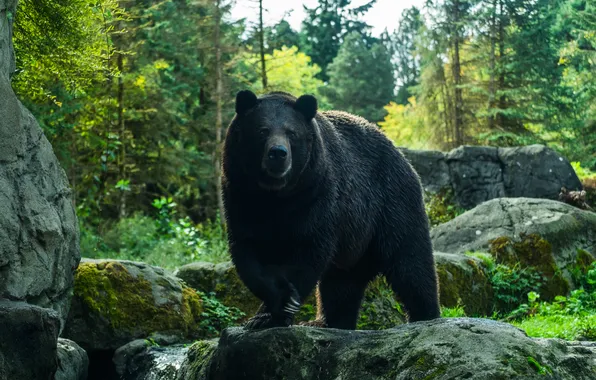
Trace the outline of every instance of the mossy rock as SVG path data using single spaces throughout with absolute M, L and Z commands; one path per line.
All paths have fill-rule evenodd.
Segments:
M 528 268 L 533 268 L 542 275 L 545 280 L 540 288 L 540 294 L 542 299 L 546 301 L 552 301 L 556 295 L 566 295 L 573 285 L 569 280 L 565 278 L 562 271 L 555 262 L 552 249 L 552 245 L 538 234 L 530 234 L 520 233 L 520 240 L 514 240 L 509 237 L 505 236 L 497 238 L 491 241 L 489 251 L 497 263 L 504 264 L 512 267 L 518 263 L 523 267 Z
M 464 254 L 469 251 L 478 252 L 488 252 L 495 241 L 499 243 L 507 243 L 507 239 L 518 242 L 521 234 L 539 236 L 550 244 L 552 257 L 557 267 L 562 270 L 576 261 L 577 253 L 580 249 L 588 252 L 592 255 L 596 255 L 596 213 L 579 209 L 561 202 L 543 199 L 517 198 L 500 198 L 485 202 L 450 221 L 432 229 L 431 234 L 434 249 L 443 252 Z M 496 239 L 508 238 L 500 242 Z
M 216 298 L 222 303 L 227 306 L 232 306 L 237 308 L 246 314 L 242 322 L 253 316 L 261 305 L 261 301 L 249 291 L 240 279 L 232 262 L 225 262 L 216 264 L 201 262 L 195 262 L 181 267 L 174 272 L 174 275 L 183 280 L 188 286 L 205 293 L 215 293 Z
M 202 340 L 204 341 L 199 341 L 190 346 L 186 354 L 186 359 L 181 367 L 179 379 L 206 379 L 210 364 L 211 364 L 211 360 L 216 351 L 218 343 L 216 340 Z
M 486 274 L 486 269 L 482 261 L 476 258 L 462 255 L 435 252 L 434 254 L 439 281 L 440 293 L 440 302 L 441 306 L 452 308 L 459 306 L 463 307 L 467 315 L 472 316 L 477 316 L 490 315 L 492 311 L 494 300 L 493 289 L 490 280 Z
M 137 262 L 112 260 L 95 260 L 83 259 L 75 274 L 74 294 L 70 311 L 63 336 L 76 342 L 89 352 L 100 350 L 113 350 L 135 339 L 149 337 L 153 334 L 171 336 L 180 341 L 188 341 L 205 336 L 200 326 L 203 311 L 202 298 L 200 294 L 160 268 Z

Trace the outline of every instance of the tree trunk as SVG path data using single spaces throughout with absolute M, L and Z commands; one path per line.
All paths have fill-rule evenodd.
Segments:
M 464 144 L 463 133 L 463 106 L 462 89 L 460 88 L 461 82 L 460 48 L 459 23 L 459 0 L 454 1 L 453 48 L 453 63 L 452 67 L 454 83 L 454 101 L 455 99 L 454 116 L 455 142 L 456 146 L 460 146 Z
M 495 83 L 496 55 L 495 57 L 496 33 L 496 20 L 497 4 L 497 0 L 493 0 L 493 4 L 490 23 L 490 63 L 489 61 L 490 68 L 489 91 L 488 108 L 491 113 L 494 109 L 495 105 L 495 95 L 496 97 Z M 495 118 L 493 115 L 489 115 L 488 120 L 488 125 L 491 130 L 495 128 Z
M 224 209 L 222 189 L 221 166 L 222 131 L 222 113 L 223 91 L 223 71 L 221 54 L 222 52 L 220 32 L 221 34 L 221 0 L 216 0 L 215 19 L 215 25 L 214 44 L 216 56 L 216 129 L 215 133 L 216 145 L 214 155 L 214 171 L 216 178 L 216 187 L 218 207 L 222 223 L 224 223 Z
M 499 73 L 498 90 L 503 91 L 505 87 L 505 72 L 504 67 L 505 63 L 504 58 L 504 49 L 505 51 L 504 42 L 505 37 L 504 34 L 504 25 L 503 0 L 499 0 L 499 32 L 498 36 L 499 52 Z M 506 100 L 504 95 L 500 95 L 499 100 L 499 107 L 498 107 L 501 112 L 506 108 Z M 497 125 L 502 128 L 504 127 L 505 121 L 503 116 L 500 112 L 497 117 Z
M 126 175 L 125 165 L 126 161 L 125 132 L 125 123 L 123 115 L 124 104 L 123 106 L 124 93 L 123 72 L 123 55 L 119 52 L 117 62 L 119 72 L 118 81 L 117 107 L 120 147 L 118 162 L 119 180 L 124 180 Z M 122 219 L 126 217 L 126 191 L 120 188 L 119 213 L 119 218 Z
M 261 70 L 262 82 L 263 90 L 267 90 L 268 84 L 266 69 L 265 53 L 264 48 L 264 36 L 263 13 L 263 6 L 262 1 L 264 0 L 259 0 L 259 40 L 260 48 L 261 66 Z

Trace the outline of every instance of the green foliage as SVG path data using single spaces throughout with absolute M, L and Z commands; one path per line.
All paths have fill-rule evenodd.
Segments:
M 343 110 L 365 118 L 370 121 L 375 122 L 381 121 L 385 116 L 384 106 L 393 98 L 394 80 L 392 73 L 392 67 L 390 55 L 385 46 L 380 43 L 376 43 L 371 46 L 367 45 L 361 34 L 354 32 L 346 37 L 337 55 L 328 67 L 327 73 L 329 77 L 329 84 L 321 90 L 333 108 Z
M 291 26 L 287 21 L 283 19 L 273 26 L 264 26 L 264 36 L 265 52 L 268 54 L 272 54 L 274 50 L 280 50 L 284 47 L 300 46 L 300 36 Z M 250 35 L 244 42 L 249 48 L 253 48 L 259 46 L 258 37 L 259 39 L 259 29 L 255 27 L 253 31 Z
M 420 31 L 424 23 L 419 9 L 415 7 L 411 7 L 402 11 L 398 28 L 394 33 L 392 37 L 387 39 L 394 62 L 397 82 L 399 87 L 396 98 L 396 103 L 406 105 L 411 97 L 410 87 L 415 86 L 418 82 L 420 74 L 420 60 L 418 55 L 417 46 Z
M 428 216 L 431 227 L 434 227 L 438 225 L 449 221 L 466 211 L 455 204 L 454 197 L 452 189 L 445 189 L 435 194 L 425 194 L 426 201 L 425 204 L 425 209 Z
M 324 81 L 329 81 L 327 70 L 328 66 L 337 56 L 346 36 L 353 32 L 358 33 L 368 45 L 376 40 L 367 33 L 371 27 L 360 19 L 374 4 L 377 0 L 370 0 L 365 4 L 351 8 L 352 0 L 323 0 L 313 8 L 304 7 L 306 17 L 303 21 L 301 34 L 302 38 L 301 46 L 304 50 L 322 70 L 317 77 Z
M 131 217 L 122 219 L 112 225 L 108 225 L 101 234 L 88 225 L 81 223 L 81 252 L 84 257 L 95 258 L 112 258 L 146 262 L 153 265 L 168 268 L 174 268 L 195 261 L 222 262 L 229 260 L 227 237 L 219 218 L 198 224 L 194 224 L 188 217 L 180 218 L 175 217 L 177 205 L 168 198 L 154 199 L 153 205 L 158 210 L 156 219 L 140 214 L 136 214 Z
M 458 306 L 451 308 L 445 307 L 441 307 L 441 317 L 444 318 L 456 318 L 465 317 L 467 316 L 463 306 L 462 305 L 458 305 Z
M 324 101 L 319 94 L 319 88 L 323 86 L 323 82 L 315 77 L 320 72 L 320 68 L 315 64 L 311 64 L 311 58 L 302 52 L 299 52 L 296 46 L 288 47 L 284 46 L 279 49 L 273 50 L 272 54 L 265 54 L 265 58 L 267 70 L 268 85 L 267 89 L 262 89 L 262 82 L 258 80 L 260 73 L 260 55 L 247 51 L 239 56 L 239 64 L 237 68 L 238 76 L 250 84 L 250 88 L 257 94 L 273 91 L 282 91 L 290 93 L 296 96 L 304 94 L 312 94 Z M 325 108 L 324 103 L 322 108 Z
M 573 340 L 580 339 L 592 340 L 596 339 L 596 262 L 593 262 L 587 269 L 583 278 L 579 281 L 580 287 L 572 291 L 566 296 L 556 296 L 553 302 L 540 302 L 540 295 L 535 292 L 529 292 L 527 296 L 528 302 L 522 304 L 509 315 L 508 319 L 512 319 L 514 324 L 525 330 L 530 336 L 543 337 L 554 337 Z
M 207 333 L 207 336 L 217 336 L 223 329 L 237 324 L 239 320 L 245 317 L 245 313 L 235 307 L 227 307 L 215 298 L 215 293 L 210 293 L 208 294 L 202 294 L 202 301 L 203 311 L 201 315 L 202 318 L 200 324 L 201 329 Z
M 105 36 L 110 32 L 108 24 L 123 17 L 115 0 L 92 1 L 86 0 L 58 0 L 54 1 L 36 0 L 20 0 L 18 4 L 13 38 L 17 62 L 17 72 L 12 82 L 17 93 L 26 99 L 54 104 L 59 107 L 61 103 L 54 92 L 56 83 L 60 82 L 61 86 L 72 94 L 81 95 L 93 80 L 107 71 L 102 62 L 108 59 L 111 47 Z
M 415 96 L 407 99 L 407 104 L 399 104 L 392 101 L 384 107 L 386 114 L 383 121 L 379 122 L 378 124 L 389 139 L 397 146 L 406 146 L 413 149 L 424 149 L 430 146 L 429 142 L 431 135 L 425 127 L 425 116 L 422 108 L 417 105 Z
M 596 180 L 596 171 L 593 171 L 586 168 L 582 167 L 580 162 L 578 161 L 574 161 L 570 163 L 575 172 L 581 181 L 588 180 L 586 179 L 591 179 Z
M 530 292 L 538 292 L 544 280 L 543 276 L 531 267 L 521 267 L 518 263 L 511 267 L 503 264 L 497 264 L 492 268 L 490 268 L 490 279 L 493 287 L 495 299 L 497 304 L 497 309 L 499 313 L 507 313 L 515 309 L 520 303 L 524 296 Z

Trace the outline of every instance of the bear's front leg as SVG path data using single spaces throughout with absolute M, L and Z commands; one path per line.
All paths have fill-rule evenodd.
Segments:
M 262 300 L 264 305 L 255 316 L 248 321 L 246 328 L 263 328 L 285 326 L 291 325 L 294 313 L 299 310 L 301 297 L 294 286 L 285 276 L 285 270 L 279 265 L 262 265 L 255 254 L 255 249 L 249 244 L 234 244 L 230 249 L 233 261 L 240 278 L 250 291 L 257 297 Z

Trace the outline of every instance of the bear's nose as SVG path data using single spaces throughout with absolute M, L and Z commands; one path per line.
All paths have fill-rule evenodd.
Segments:
M 274 160 L 284 160 L 287 156 L 288 152 L 285 146 L 279 145 L 275 145 L 269 149 L 268 155 L 269 159 Z

